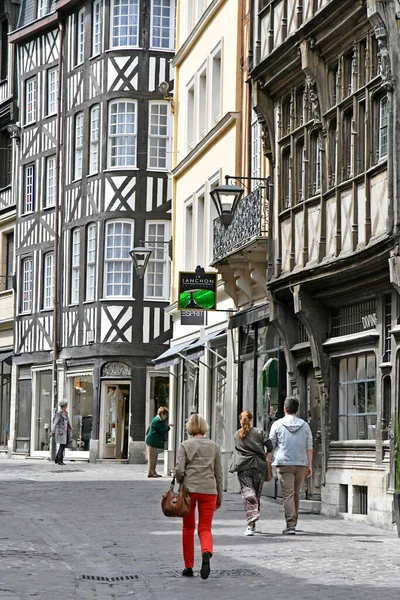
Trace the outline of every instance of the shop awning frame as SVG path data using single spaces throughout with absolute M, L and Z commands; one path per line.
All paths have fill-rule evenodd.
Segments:
M 11 366 L 12 364 L 12 360 L 10 360 L 13 355 L 13 351 L 11 350 L 7 350 L 9 351 L 0 352 L 0 363 L 2 362 L 6 362 L 7 365 Z

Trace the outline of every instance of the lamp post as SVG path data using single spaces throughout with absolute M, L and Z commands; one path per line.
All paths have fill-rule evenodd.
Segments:
M 270 177 L 265 178 L 225 175 L 225 185 L 219 185 L 210 192 L 210 195 L 217 210 L 219 216 L 225 228 L 228 228 L 232 222 L 233 216 L 238 204 L 242 198 L 244 191 L 242 187 L 235 185 L 229 184 L 229 180 L 246 181 L 260 181 L 265 182 L 265 186 L 268 192 L 269 187 Z
M 140 246 L 133 248 L 129 253 L 132 259 L 137 276 L 141 279 L 143 279 L 149 261 L 154 248 L 149 246 L 145 246 L 145 244 L 158 244 L 167 245 L 171 249 L 171 240 L 167 241 L 154 241 L 140 240 Z

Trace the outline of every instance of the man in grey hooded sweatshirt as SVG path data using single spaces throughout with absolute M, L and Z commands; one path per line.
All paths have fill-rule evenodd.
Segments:
M 286 522 L 286 528 L 282 533 L 288 535 L 294 535 L 298 519 L 299 501 L 299 494 L 305 478 L 311 476 L 312 472 L 313 440 L 309 425 L 302 419 L 296 416 L 299 405 L 298 399 L 289 395 L 284 402 L 284 417 L 273 423 L 269 436 L 274 448 L 274 459 L 273 463 L 276 467 L 282 491 Z

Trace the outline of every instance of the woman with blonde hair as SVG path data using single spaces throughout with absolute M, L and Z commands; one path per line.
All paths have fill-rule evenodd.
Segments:
M 183 519 L 182 537 L 183 549 L 183 555 L 185 566 L 182 575 L 188 577 L 193 577 L 194 555 L 195 511 L 198 505 L 198 533 L 200 540 L 202 559 L 200 574 L 202 579 L 207 579 L 210 573 L 210 560 L 213 555 L 213 539 L 211 529 L 214 512 L 221 506 L 223 497 L 222 488 L 222 468 L 220 450 L 216 443 L 209 439 L 204 437 L 209 428 L 205 418 L 198 414 L 192 414 L 187 423 L 187 430 L 191 438 L 183 442 L 179 449 L 176 470 L 176 480 L 188 490 L 191 501 L 190 511 Z
M 260 516 L 260 501 L 263 484 L 265 480 L 267 469 L 267 462 L 269 455 L 273 449 L 272 443 L 265 432 L 252 426 L 253 415 L 248 411 L 243 411 L 239 417 L 241 428 L 235 433 L 234 438 L 236 457 L 235 469 L 237 472 L 246 515 L 247 525 L 244 535 L 249 536 L 253 536 L 255 532 L 255 524 Z

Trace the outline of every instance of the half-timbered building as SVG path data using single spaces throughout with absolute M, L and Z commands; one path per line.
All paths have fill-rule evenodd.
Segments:
M 15 207 L 15 195 L 13 181 L 15 148 L 19 138 L 18 117 L 16 98 L 14 50 L 8 43 L 8 33 L 15 28 L 18 16 L 18 6 L 13 2 L 6 0 L 0 0 L 0 7 L 0 456 L 7 456 L 9 452 L 11 417 L 11 378 L 13 343 L 14 307 L 14 251 Z
M 153 416 L 158 403 L 168 403 L 168 382 L 162 374 L 152 374 L 149 361 L 161 353 L 170 336 L 170 323 L 163 310 L 169 299 L 170 196 L 168 174 L 171 158 L 171 92 L 173 85 L 170 63 L 175 45 L 175 0 L 91 0 L 78 3 L 67 0 L 22 0 L 18 27 L 10 37 L 17 48 L 19 65 L 21 129 L 18 179 L 17 278 L 17 309 L 15 323 L 15 363 L 18 367 L 16 387 L 18 417 L 15 432 L 15 450 L 35 454 L 49 451 L 49 425 L 58 400 L 67 398 L 72 426 L 71 456 L 139 460 L 144 457 L 145 421 Z M 129 251 L 144 244 L 154 247 L 144 279 L 136 277 Z
M 256 109 L 263 129 L 264 149 L 270 163 L 274 192 L 270 207 L 268 281 L 270 319 L 281 337 L 288 371 L 288 386 L 299 395 L 302 416 L 309 420 L 314 434 L 314 470 L 307 486 L 307 498 L 321 500 L 323 512 L 391 527 L 395 448 L 394 439 L 399 412 L 398 397 L 398 321 L 399 317 L 398 206 L 399 175 L 396 160 L 399 144 L 395 129 L 399 104 L 398 75 L 398 1 L 260 0 L 254 44 L 255 65 L 251 74 L 257 94 Z

